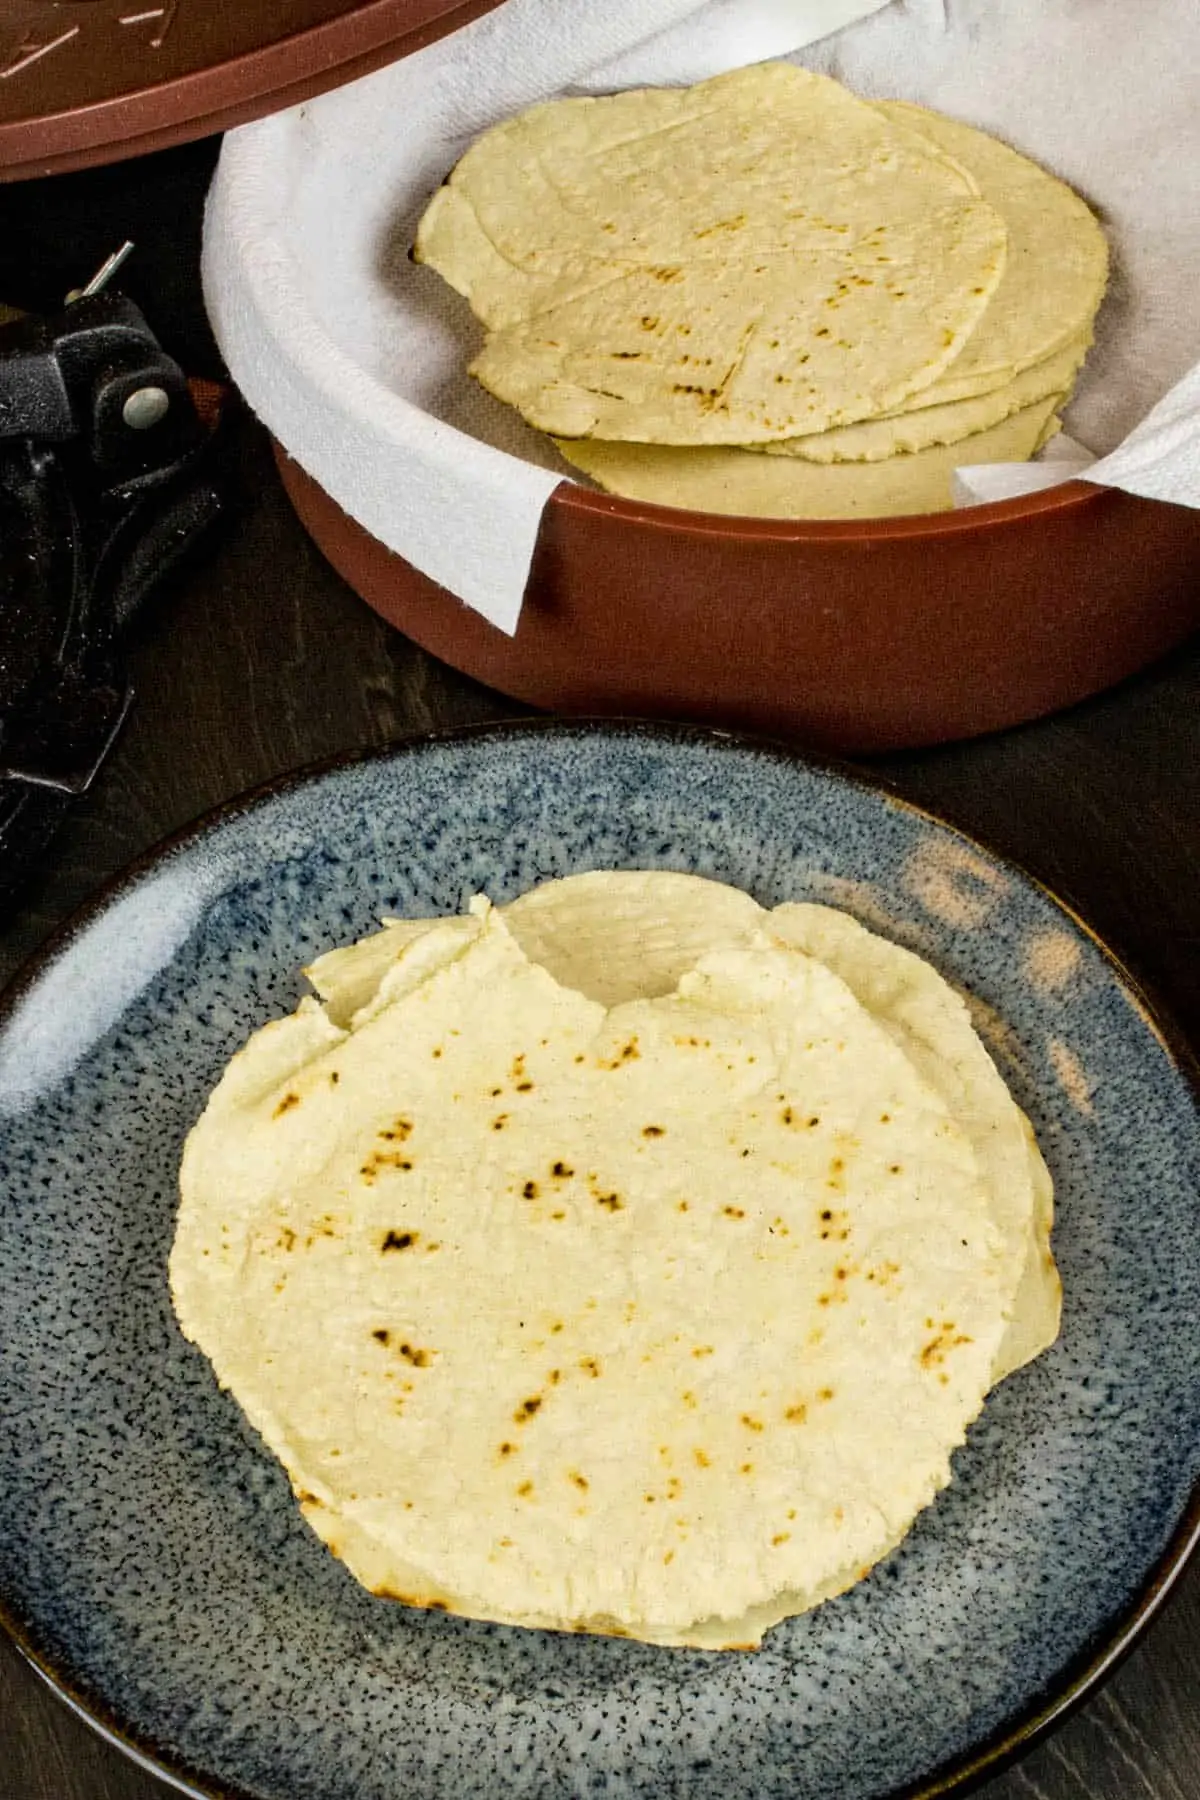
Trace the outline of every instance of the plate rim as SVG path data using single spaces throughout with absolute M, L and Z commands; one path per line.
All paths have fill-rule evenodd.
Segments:
M 404 734 L 384 744 L 337 752 L 276 775 L 205 809 L 108 876 L 27 956 L 0 991 L 0 1029 L 82 932 L 172 857 L 256 808 L 358 766 L 393 762 L 445 744 L 542 736 L 666 740 L 746 751 L 806 769 L 881 800 L 953 837 L 1048 900 L 1099 953 L 1186 1084 L 1200 1122 L 1200 1059 L 1163 996 L 1064 898 L 1024 866 L 951 820 L 905 797 L 884 775 L 766 734 L 633 716 L 536 716 L 483 721 Z M 875 1800 L 938 1800 L 968 1794 L 1005 1771 L 1097 1693 L 1156 1620 L 1200 1546 L 1200 1480 L 1196 1481 L 1168 1542 L 1124 1608 L 1027 1703 L 974 1746 L 901 1787 L 881 1792 Z M 142 1769 L 194 1800 L 262 1800 L 252 1789 L 215 1780 L 125 1724 L 109 1700 L 55 1665 L 0 1587 L 0 1627 L 25 1662 L 72 1714 Z

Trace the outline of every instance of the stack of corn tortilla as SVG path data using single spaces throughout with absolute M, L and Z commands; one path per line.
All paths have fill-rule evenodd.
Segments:
M 490 130 L 470 149 L 424 213 L 414 253 L 467 298 L 488 334 L 471 370 L 484 386 L 553 438 L 565 459 L 613 492 L 666 504 L 769 517 L 877 516 L 945 509 L 956 465 L 1029 458 L 1052 436 L 1089 346 L 1108 271 L 1105 239 L 1087 205 L 1066 186 L 989 134 L 904 101 L 864 102 L 830 79 L 771 62 L 683 88 L 548 102 Z
M 951 1476 L 951 1456 L 992 1385 L 1055 1341 L 1061 1293 L 1049 1246 L 1053 1190 L 1030 1129 L 973 1030 L 964 1003 L 927 963 L 825 906 L 760 907 L 745 893 L 682 873 L 599 872 L 543 885 L 499 912 L 480 900 L 460 919 L 403 922 L 322 958 L 307 972 L 320 997 L 259 1031 L 230 1064 L 186 1146 L 170 1279 L 178 1319 L 288 1471 L 308 1523 L 372 1593 L 485 1619 L 710 1649 L 753 1648 L 767 1628 L 850 1587 L 896 1544 Z

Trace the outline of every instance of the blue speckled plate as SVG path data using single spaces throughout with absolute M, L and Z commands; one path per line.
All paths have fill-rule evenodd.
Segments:
M 62 935 L 12 990 L 0 1023 L 0 1590 L 10 1630 L 60 1688 L 113 1735 L 194 1791 L 279 1800 L 461 1800 L 493 1795 L 865 1800 L 971 1780 L 1096 1681 L 1154 1610 L 1197 1532 L 1200 1456 L 1200 1126 L 1194 1089 L 1157 1025 L 1107 953 L 1043 891 L 948 828 L 874 790 L 770 747 L 688 729 L 539 723 L 424 740 L 309 775 L 227 809 L 143 863 Z M 302 1523 L 283 1475 L 173 1324 L 166 1279 L 180 1146 L 222 1064 L 253 1027 L 296 1002 L 300 964 L 326 945 L 366 932 L 380 913 L 455 911 L 478 889 L 504 901 L 544 878 L 598 866 L 685 868 L 741 885 L 766 904 L 806 896 L 843 905 L 926 955 L 975 997 L 979 1024 L 1038 1133 L 1059 1190 L 1056 1248 L 1066 1288 L 1065 1331 L 1054 1350 L 998 1389 L 956 1461 L 956 1479 L 896 1553 L 846 1596 L 773 1631 L 759 1655 L 714 1656 L 503 1628 L 403 1609 L 365 1594 Z

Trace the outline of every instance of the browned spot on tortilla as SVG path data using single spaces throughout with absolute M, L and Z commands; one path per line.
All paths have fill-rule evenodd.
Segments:
M 273 1117 L 277 1118 L 284 1114 L 301 1103 L 301 1096 L 294 1091 L 288 1091 L 280 1100 L 274 1110 Z
M 941 1330 L 923 1346 L 918 1359 L 922 1367 L 927 1369 L 940 1368 L 945 1362 L 947 1352 L 955 1347 L 973 1342 L 973 1338 L 965 1334 L 956 1334 L 953 1321 L 944 1321 Z
M 419 1239 L 419 1233 L 412 1231 L 404 1231 L 398 1232 L 391 1228 L 386 1234 L 382 1242 L 381 1251 L 386 1252 L 396 1250 L 405 1250 L 416 1244 Z
M 418 1231 L 389 1231 L 379 1249 L 412 1249 L 421 1235 Z
M 389 1167 L 404 1172 L 410 1171 L 413 1166 L 411 1159 L 403 1157 L 397 1152 L 374 1151 L 361 1166 L 359 1172 L 366 1185 L 373 1186 L 380 1169 Z

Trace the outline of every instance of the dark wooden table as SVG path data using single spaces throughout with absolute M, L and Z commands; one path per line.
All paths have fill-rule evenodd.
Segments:
M 243 416 L 232 433 L 242 492 L 242 507 L 222 543 L 157 601 L 138 626 L 130 653 L 139 698 L 127 731 L 91 794 L 65 827 L 0 935 L 0 982 L 66 914 L 131 857 L 208 807 L 279 772 L 347 748 L 383 743 L 409 731 L 515 715 L 523 709 L 440 665 L 380 622 L 335 575 L 305 537 L 283 498 L 261 429 Z M 905 792 L 1019 860 L 1080 909 L 1169 1001 L 1194 1040 L 1200 1040 L 1200 648 L 1194 646 L 1109 695 L 1058 718 L 974 744 L 881 758 L 876 766 Z M 0 297 L 25 306 L 51 306 L 127 235 L 140 245 L 124 279 L 168 345 L 196 373 L 220 374 L 201 310 L 197 272 L 201 203 L 215 148 L 207 143 L 107 170 L 0 190 Z M 1200 1565 L 1196 1565 L 1143 1644 L 1096 1699 L 1017 1766 L 984 1789 L 987 1800 L 1200 1800 Z M 150 1800 L 171 1791 L 99 1740 L 58 1702 L 0 1639 L 0 1800 Z

